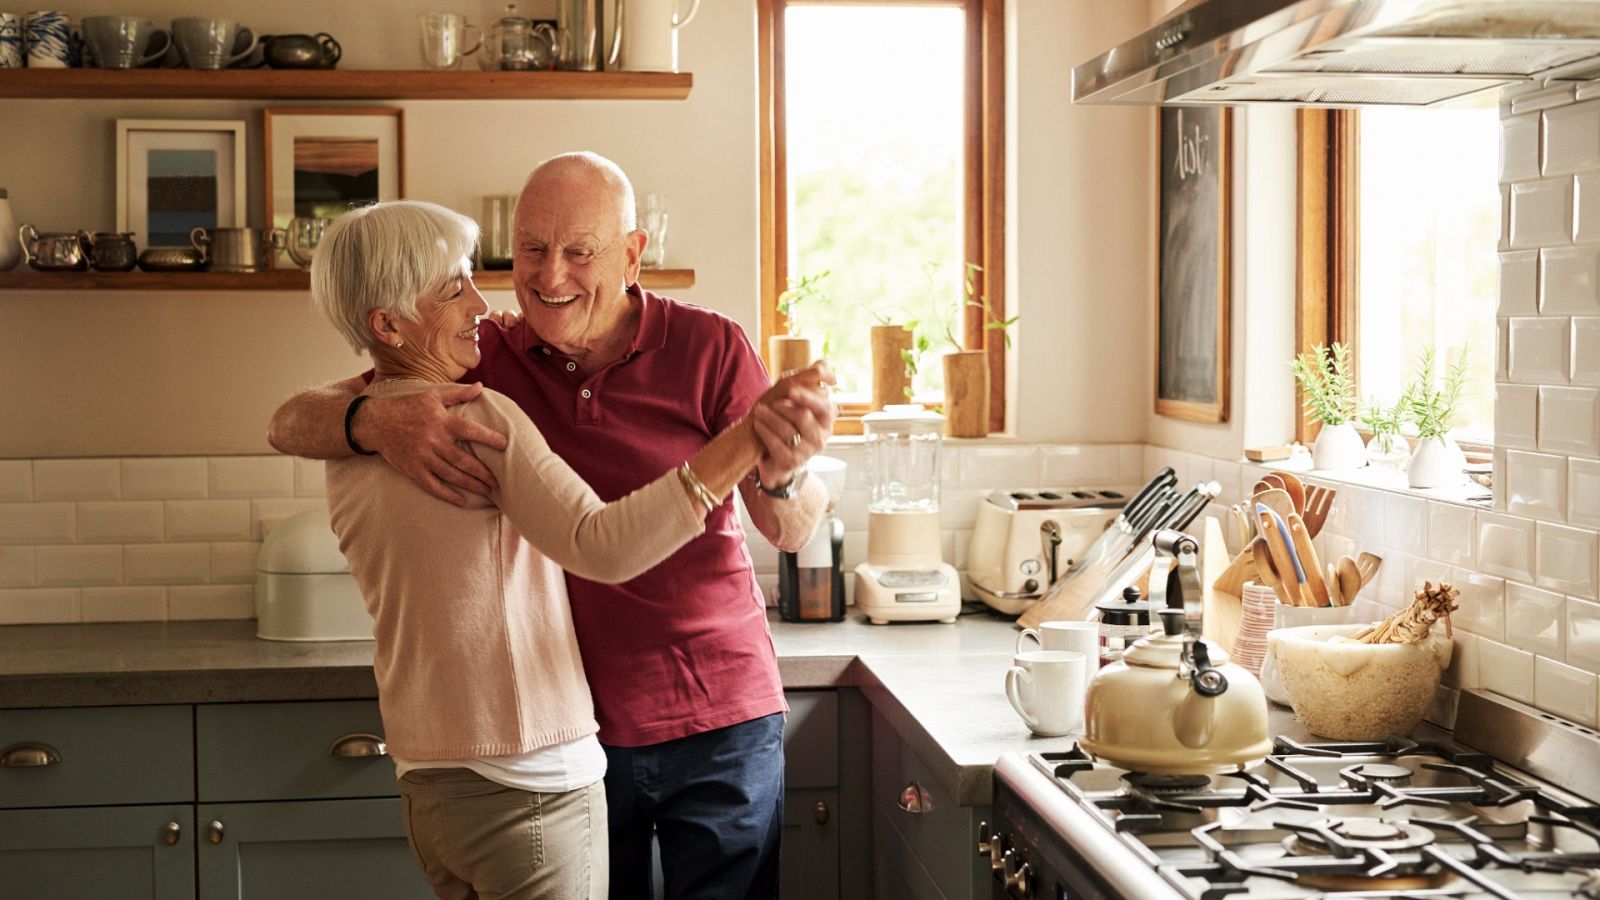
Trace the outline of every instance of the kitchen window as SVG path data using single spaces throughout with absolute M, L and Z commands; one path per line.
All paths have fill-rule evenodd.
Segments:
M 1371 108 L 1354 111 L 1306 111 L 1301 118 L 1301 350 L 1336 339 L 1353 347 L 1360 399 L 1392 406 L 1415 374 L 1418 357 L 1425 346 L 1435 347 L 1437 379 L 1466 347 L 1470 356 L 1467 386 L 1457 407 L 1453 435 L 1464 444 L 1487 446 L 1493 442 L 1494 380 L 1497 346 L 1498 258 L 1502 198 L 1498 186 L 1499 119 L 1496 107 L 1435 110 Z
M 987 349 L 991 378 L 990 431 L 1004 429 L 1004 336 L 984 323 L 1006 318 L 1003 290 L 1003 113 L 1000 0 L 859 3 L 830 0 L 758 0 L 761 56 L 762 344 L 790 327 L 778 304 L 784 291 L 802 278 L 819 278 L 820 293 L 791 306 L 797 333 L 814 339 L 813 353 L 825 353 L 839 377 L 840 432 L 855 432 L 871 398 L 870 326 L 883 322 L 916 322 L 930 349 L 918 356 L 914 400 L 936 407 L 942 400 L 941 354 L 951 347 L 946 335 L 964 347 Z

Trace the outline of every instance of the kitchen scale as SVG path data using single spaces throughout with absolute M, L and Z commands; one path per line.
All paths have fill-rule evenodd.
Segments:
M 953 624 L 960 611 L 960 579 L 954 567 L 943 561 L 939 509 L 940 463 L 943 417 L 916 405 L 891 405 L 863 417 L 870 487 L 867 560 L 856 567 L 855 604 L 873 625 L 896 621 L 938 621 Z

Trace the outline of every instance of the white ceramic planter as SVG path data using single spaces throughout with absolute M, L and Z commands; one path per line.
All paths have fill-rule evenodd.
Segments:
M 1324 425 L 1313 444 L 1312 457 L 1313 468 L 1319 470 L 1341 470 L 1363 468 L 1367 463 L 1366 451 L 1359 434 L 1351 423 L 1346 422 L 1338 425 Z
M 1407 468 L 1408 482 L 1412 488 L 1433 488 L 1461 486 L 1468 480 L 1463 470 L 1466 463 L 1463 452 L 1452 438 L 1435 438 L 1419 439 Z

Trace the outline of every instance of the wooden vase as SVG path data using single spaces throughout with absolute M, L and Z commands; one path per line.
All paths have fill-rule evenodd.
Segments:
M 965 350 L 946 354 L 943 359 L 945 403 L 945 435 L 952 437 L 981 437 L 987 435 L 989 418 L 989 375 L 987 353 L 982 350 Z
M 786 335 L 774 335 L 769 338 L 769 356 L 772 368 L 770 374 L 775 383 L 784 373 L 807 367 L 815 360 L 812 354 L 810 338 Z
M 912 332 L 899 324 L 880 324 L 871 326 L 872 383 L 871 406 L 872 410 L 881 410 L 887 405 L 909 403 L 909 389 L 911 385 L 902 353 L 911 349 L 913 338 Z

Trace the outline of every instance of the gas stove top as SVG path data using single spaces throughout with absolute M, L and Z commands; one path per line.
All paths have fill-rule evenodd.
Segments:
M 1399 738 L 1376 743 L 1311 742 L 1279 737 L 1265 763 L 1250 770 L 1207 776 L 1149 776 L 1098 763 L 1082 751 L 1007 755 L 996 768 L 995 826 L 981 849 L 996 869 L 995 897 L 1177 897 L 1196 899 L 1329 897 L 1600 898 L 1600 806 L 1452 741 L 1420 742 Z M 1600 758 L 1590 756 L 1586 765 L 1600 769 Z

